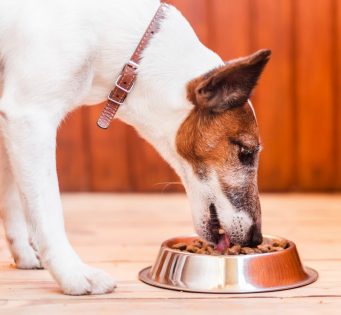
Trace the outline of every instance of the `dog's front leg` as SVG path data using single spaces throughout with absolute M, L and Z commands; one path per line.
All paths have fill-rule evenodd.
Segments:
M 39 254 L 43 264 L 51 273 L 66 294 L 78 295 L 87 294 L 101 294 L 113 291 L 115 283 L 110 276 L 99 270 L 90 267 L 83 263 L 72 248 L 65 233 L 61 202 L 59 192 L 55 161 L 55 144 L 57 123 L 52 115 L 47 113 L 17 114 L 8 116 L 2 127 L 4 133 L 5 143 L 15 179 L 18 185 L 32 231 L 32 236 L 35 240 Z
M 38 269 L 42 268 L 39 258 L 33 246 L 31 246 L 32 241 L 29 236 L 29 235 L 25 213 L 21 202 L 18 190 L 15 184 L 12 172 L 9 163 L 7 154 L 3 144 L 2 138 L 0 133 L 0 208 L 3 221 L 9 246 L 17 268 L 22 269 Z

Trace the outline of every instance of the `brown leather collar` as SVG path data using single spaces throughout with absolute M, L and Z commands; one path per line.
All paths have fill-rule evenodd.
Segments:
M 102 112 L 96 124 L 101 128 L 106 129 L 108 128 L 116 113 L 119 108 L 124 102 L 126 98 L 131 91 L 133 87 L 136 80 L 137 76 L 136 70 L 138 69 L 141 58 L 141 54 L 148 44 L 154 33 L 158 31 L 160 24 L 162 18 L 163 18 L 166 6 L 163 2 L 159 7 L 154 17 L 148 27 L 145 33 L 128 63 L 124 66 L 117 79 L 114 87 L 108 97 L 106 106 Z

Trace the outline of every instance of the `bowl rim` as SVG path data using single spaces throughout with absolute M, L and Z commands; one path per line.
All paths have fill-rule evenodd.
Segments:
M 285 240 L 289 242 L 289 246 L 280 251 L 275 252 L 263 253 L 255 253 L 246 255 L 242 254 L 236 255 L 211 255 L 192 253 L 171 248 L 168 244 L 172 241 L 181 238 L 185 239 L 196 238 L 201 238 L 196 234 L 191 234 L 189 235 L 184 235 L 173 237 L 162 242 L 160 246 L 160 249 L 166 250 L 170 252 L 176 253 L 188 256 L 207 257 L 222 259 L 237 259 L 241 257 L 243 258 L 248 257 L 266 256 L 271 255 L 271 256 L 283 254 L 283 252 L 288 250 L 292 250 L 296 248 L 296 244 L 292 241 L 286 238 L 275 235 L 269 234 L 263 234 L 263 237 L 266 238 L 281 240 Z

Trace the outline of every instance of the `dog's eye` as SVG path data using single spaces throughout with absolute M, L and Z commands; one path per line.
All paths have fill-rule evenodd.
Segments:
M 236 139 L 230 138 L 229 140 L 231 144 L 233 144 L 237 149 L 238 158 L 241 164 L 247 166 L 254 166 L 258 155 L 258 153 L 261 149 L 261 145 L 259 143 L 255 146 L 249 146 Z
M 238 155 L 239 160 L 241 163 L 242 164 L 246 166 L 253 166 L 255 162 L 256 158 L 256 155 L 257 151 L 244 148 L 245 147 L 240 147 Z

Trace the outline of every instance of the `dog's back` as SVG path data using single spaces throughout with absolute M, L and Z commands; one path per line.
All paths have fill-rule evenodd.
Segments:
M 66 69 L 70 72 L 78 73 L 83 71 L 83 61 L 96 63 L 94 76 L 100 75 L 98 81 L 111 83 L 113 73 L 119 70 L 133 50 L 143 33 L 160 2 L 159 0 L 56 0 L 1 0 L 0 5 L 0 62 L 6 79 L 8 74 L 15 75 L 17 80 L 25 78 L 31 80 L 33 73 L 45 80 L 35 80 L 41 83 L 41 90 L 45 90 L 45 84 L 49 82 L 49 86 L 54 84 L 46 74 L 56 69 Z M 59 78 L 55 73 L 56 79 L 60 82 L 62 74 Z M 58 67 L 55 62 L 62 63 Z

